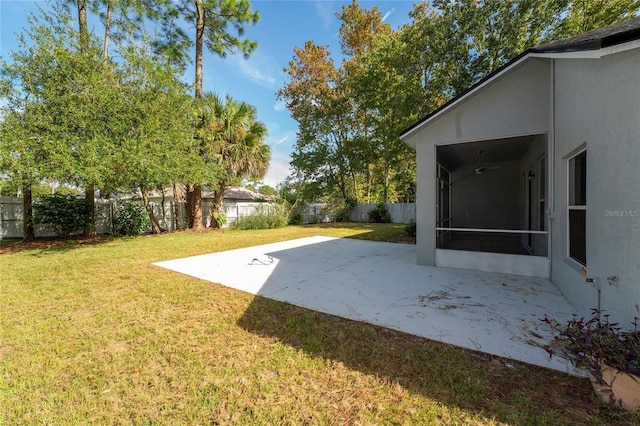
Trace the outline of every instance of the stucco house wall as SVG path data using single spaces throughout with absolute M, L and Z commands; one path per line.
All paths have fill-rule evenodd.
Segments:
M 555 173 L 556 177 L 555 212 L 553 222 L 552 267 L 551 278 L 581 314 L 588 314 L 589 309 L 598 307 L 596 287 L 586 283 L 579 264 L 567 258 L 567 235 L 568 167 L 567 158 L 582 147 L 587 147 L 587 205 L 586 222 L 587 276 L 599 280 L 602 288 L 601 307 L 628 326 L 628 321 L 635 316 L 640 316 L 640 48 L 593 59 L 555 59 Z M 617 285 L 610 285 L 606 279 L 611 276 L 618 276 Z
M 514 68 L 508 76 L 498 77 L 447 112 L 440 117 L 435 116 L 429 124 L 429 131 L 420 133 L 421 143 L 432 145 L 441 145 L 541 133 L 548 131 L 549 118 L 548 114 L 549 96 L 549 61 L 545 59 L 533 58 Z M 411 139 L 407 143 L 412 144 Z

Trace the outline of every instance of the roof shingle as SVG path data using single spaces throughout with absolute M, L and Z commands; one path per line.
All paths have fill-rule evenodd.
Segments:
M 640 16 L 629 20 L 610 26 L 593 30 L 568 38 L 552 42 L 529 49 L 529 51 L 539 53 L 546 52 L 544 53 L 571 51 L 599 49 L 640 38 Z

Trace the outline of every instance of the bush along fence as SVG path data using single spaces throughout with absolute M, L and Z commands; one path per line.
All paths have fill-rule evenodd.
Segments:
M 143 231 L 150 232 L 151 228 L 147 220 L 139 221 L 135 213 L 136 210 L 144 212 L 143 217 L 147 217 L 142 200 L 137 199 L 125 200 L 101 200 L 96 200 L 95 223 L 97 234 L 117 234 L 126 235 L 132 233 L 138 227 L 143 226 Z M 23 206 L 21 198 L 13 197 L 0 197 L 0 238 L 23 238 L 22 221 Z M 224 201 L 224 213 L 226 217 L 226 226 L 231 226 L 239 217 L 250 216 L 257 211 L 276 207 L 268 203 L 260 202 Z M 176 206 L 172 198 L 167 198 L 164 204 L 164 208 L 160 197 L 150 199 L 154 214 L 163 228 L 169 231 L 176 231 L 175 213 Z M 213 205 L 213 199 L 203 198 L 202 205 L 203 226 L 211 226 L 211 209 Z M 35 224 L 35 237 L 52 237 L 60 235 L 52 227 L 41 224 Z M 186 209 L 184 202 L 177 202 L 179 222 L 176 227 L 180 229 L 185 227 Z M 37 210 L 36 204 L 33 211 Z
M 95 224 L 98 234 L 118 234 L 125 235 L 137 227 L 143 227 L 144 231 L 151 231 L 149 224 L 143 218 L 142 223 L 136 219 L 134 210 L 144 210 L 142 200 L 135 199 L 131 200 L 96 200 Z M 15 197 L 0 197 L 0 238 L 22 238 L 22 199 Z M 238 218 L 250 216 L 258 212 L 265 212 L 265 209 L 277 209 L 276 204 L 260 202 L 225 201 L 224 206 L 224 213 L 226 217 L 225 227 L 233 227 Z M 149 199 L 156 217 L 164 229 L 171 231 L 176 231 L 176 224 L 175 215 L 176 207 L 172 198 L 166 197 L 163 210 L 161 196 Z M 391 215 L 391 222 L 408 224 L 415 220 L 415 203 L 387 203 L 383 204 Z M 333 217 L 328 212 L 325 205 L 320 203 L 312 203 L 304 206 L 301 219 L 302 223 L 323 223 L 335 221 Z M 379 204 L 356 204 L 350 212 L 349 220 L 355 222 L 370 222 L 369 212 L 377 208 Z M 202 198 L 203 226 L 211 226 L 211 210 L 214 199 Z M 35 237 L 52 237 L 58 235 L 53 228 L 40 224 L 35 224 Z M 186 211 L 184 202 L 178 202 L 179 229 L 185 227 Z
M 415 220 L 415 203 L 383 203 L 391 217 L 391 223 L 401 223 L 408 224 Z M 370 217 L 369 213 L 377 208 L 380 204 L 357 204 L 350 210 L 349 220 L 355 222 L 370 222 Z

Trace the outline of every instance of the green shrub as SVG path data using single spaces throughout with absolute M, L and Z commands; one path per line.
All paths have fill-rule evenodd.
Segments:
M 293 214 L 292 214 L 288 222 L 291 225 L 299 225 L 303 223 L 303 216 L 301 213 L 297 212 Z
M 257 208 L 255 212 L 251 215 L 238 217 L 232 225 L 232 228 L 240 230 L 270 229 L 281 228 L 287 225 L 288 221 L 287 215 L 278 207 L 272 207 L 266 206 L 266 208 L 262 207 Z
M 213 212 L 212 217 L 213 221 L 212 224 L 215 228 L 220 229 L 227 223 L 227 218 L 225 214 L 217 212 Z
M 384 203 L 378 203 L 376 207 L 369 211 L 368 215 L 370 222 L 379 223 L 391 223 L 391 215 Z
M 115 235 L 128 236 L 135 236 L 144 233 L 150 225 L 150 220 L 144 207 L 137 203 L 131 202 L 125 202 L 116 206 L 112 220 L 113 232 Z
M 413 219 L 411 219 L 409 223 L 406 224 L 404 228 L 405 232 L 408 236 L 415 237 L 416 235 L 416 221 Z
M 334 220 L 337 222 L 348 222 L 350 219 L 350 214 L 353 209 L 357 203 L 355 199 L 347 198 L 337 210 L 334 214 Z
M 348 222 L 349 220 L 351 211 L 355 206 L 357 204 L 355 200 L 351 198 L 344 199 L 341 197 L 331 197 L 327 200 L 325 200 L 325 206 L 321 209 L 320 214 L 322 216 L 330 216 L 334 222 Z
M 33 223 L 50 226 L 60 236 L 67 237 L 73 233 L 81 231 L 93 224 L 88 218 L 91 208 L 84 198 L 79 198 L 72 195 L 57 195 L 42 196 L 34 206 Z
M 348 222 L 350 219 L 350 210 L 344 209 L 340 210 L 335 214 L 334 219 L 335 222 Z
M 292 204 L 286 200 L 284 200 L 279 203 L 279 209 L 280 207 L 284 213 L 285 211 L 288 218 L 288 225 L 301 225 L 304 221 L 304 212 L 306 205 L 298 200 L 295 200 Z

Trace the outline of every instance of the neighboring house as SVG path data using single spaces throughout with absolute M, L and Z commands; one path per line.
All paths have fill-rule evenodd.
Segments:
M 243 202 L 264 201 L 273 201 L 273 197 L 262 194 L 257 193 L 245 188 L 237 187 L 230 187 L 225 189 L 224 200 L 225 203 Z M 202 195 L 203 198 L 213 198 L 215 193 L 206 191 Z
M 625 325 L 635 316 L 640 316 L 640 17 L 626 22 L 528 50 L 403 132 L 401 139 L 417 151 L 417 260 L 419 264 L 501 272 L 548 278 L 555 283 L 580 314 L 586 315 L 601 302 L 601 307 Z
M 231 187 L 225 189 L 223 206 L 225 215 L 227 219 L 227 226 L 233 223 L 241 216 L 248 216 L 259 211 L 263 211 L 273 205 L 273 197 L 251 191 L 245 188 L 237 187 Z M 206 191 L 202 193 L 203 223 L 206 226 L 211 226 L 211 211 L 213 204 L 214 193 Z
M 227 225 L 233 223 L 238 217 L 251 215 L 260 209 L 266 208 L 273 203 L 273 197 L 251 191 L 245 188 L 237 187 L 230 187 L 225 189 L 223 205 L 225 214 L 227 218 Z M 213 204 L 214 195 L 214 191 L 207 191 L 206 187 L 202 194 L 201 202 L 202 210 L 202 219 L 203 225 L 207 227 L 211 226 L 211 212 Z M 156 211 L 158 210 L 156 214 L 161 215 L 161 197 L 162 195 L 160 191 L 155 191 L 150 194 L 150 199 L 154 205 Z M 173 197 L 173 193 L 171 189 L 165 189 L 165 196 L 168 203 L 172 203 Z M 186 215 L 185 207 L 181 201 L 181 217 L 185 219 Z M 169 216 L 173 219 L 173 206 L 170 207 Z M 180 196 L 184 195 L 181 192 Z
M 239 187 L 230 187 L 225 189 L 224 200 L 227 203 L 254 201 L 271 201 L 271 197 L 257 193 L 245 188 Z M 159 199 L 163 196 L 161 190 L 154 190 L 149 192 L 150 198 Z M 206 187 L 202 194 L 202 198 L 208 199 L 214 197 L 214 192 L 206 190 Z M 164 188 L 165 197 L 172 198 L 173 196 L 173 192 L 171 188 Z M 121 197 L 122 199 L 132 198 L 136 198 L 140 196 L 138 192 L 135 194 L 131 194 Z M 178 189 L 178 193 L 179 197 L 184 197 L 184 188 L 180 185 Z

